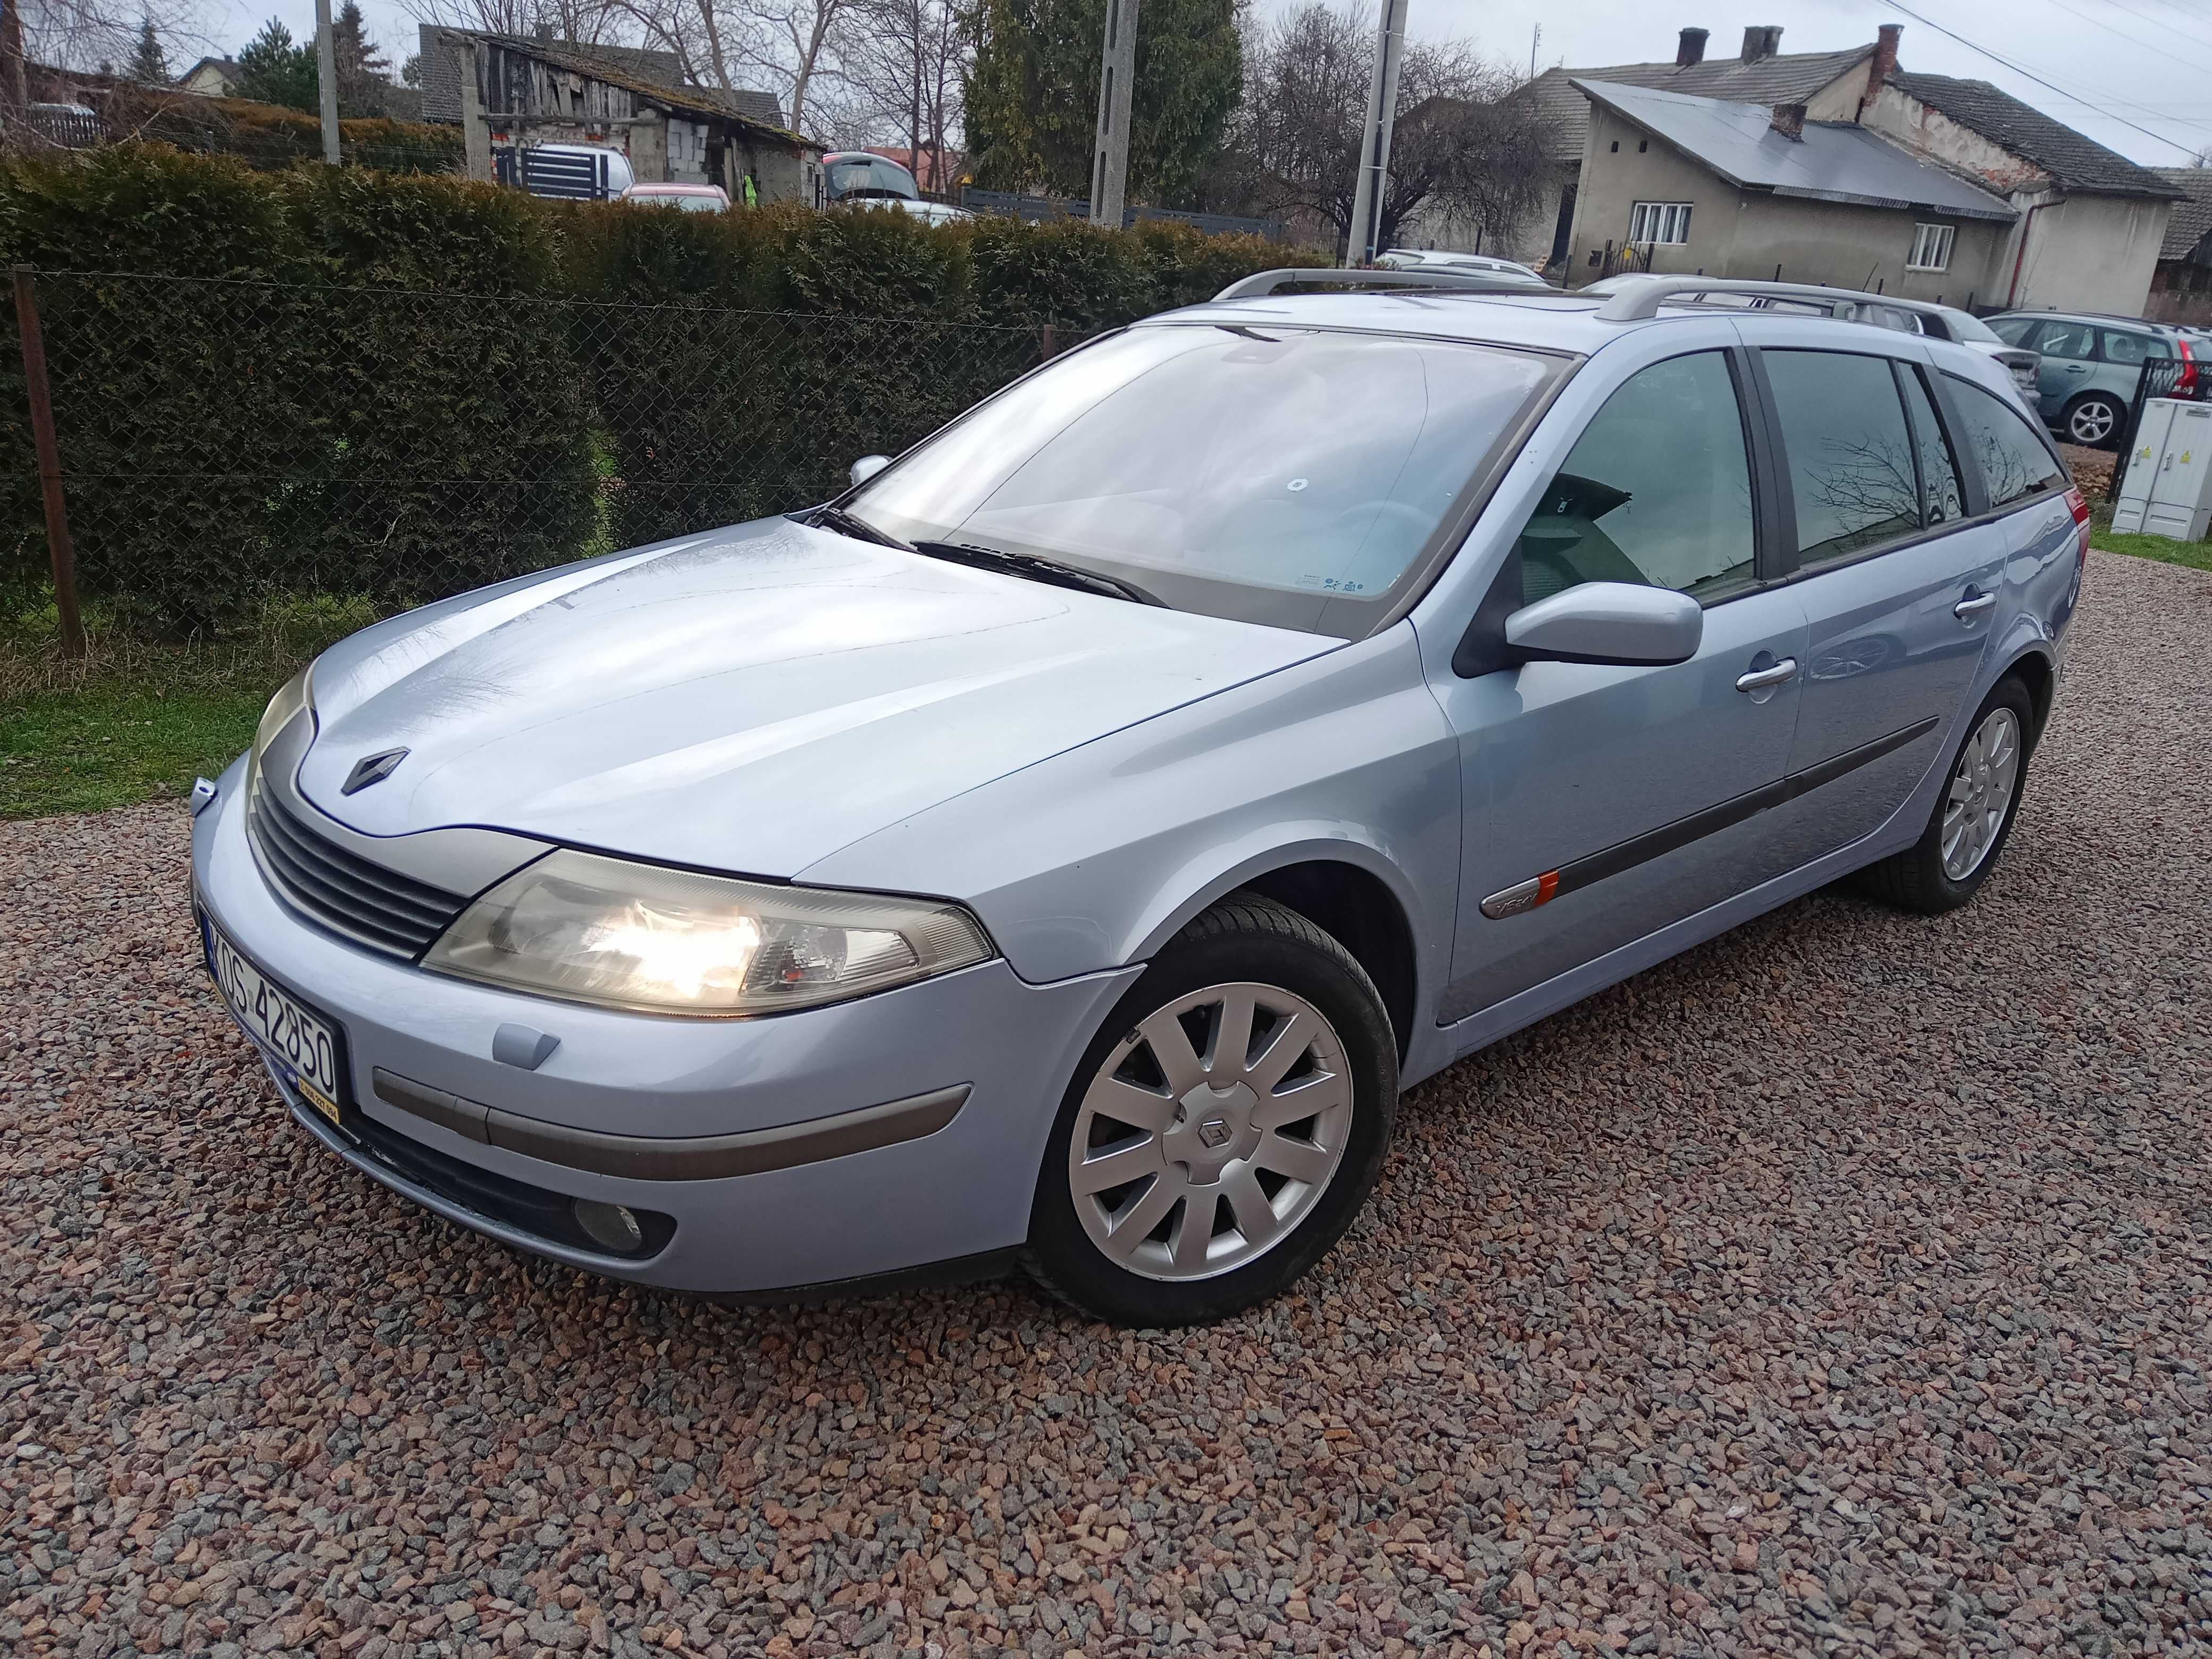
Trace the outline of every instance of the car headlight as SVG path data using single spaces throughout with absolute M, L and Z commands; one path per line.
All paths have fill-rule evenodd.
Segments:
M 298 714 L 312 706 L 311 667 L 301 671 L 276 691 L 264 710 L 248 753 L 245 794 L 250 797 L 258 781 L 263 754 L 276 736 Z
M 432 947 L 422 963 L 428 969 L 556 997 L 648 1012 L 712 1018 L 770 1013 L 840 1001 L 980 963 L 994 954 L 979 922 L 957 904 L 777 885 L 650 866 L 562 848 L 515 873 L 476 901 Z

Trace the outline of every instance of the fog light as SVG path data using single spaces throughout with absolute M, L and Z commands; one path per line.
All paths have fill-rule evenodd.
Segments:
M 594 1241 L 613 1253 L 626 1255 L 635 1253 L 644 1244 L 643 1231 L 635 1215 L 626 1206 L 579 1198 L 574 1204 L 574 1212 L 579 1225 Z

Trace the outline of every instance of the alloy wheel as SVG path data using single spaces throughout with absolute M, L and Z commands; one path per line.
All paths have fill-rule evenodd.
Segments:
M 1962 753 L 1950 785 L 1943 811 L 1941 842 L 1943 872 L 1953 882 L 1965 881 L 1984 863 L 2004 823 L 2018 780 L 2021 755 L 2021 727 L 2013 709 L 2001 706 L 1990 711 L 1976 729 Z
M 2100 445 L 2111 438 L 2118 423 L 2118 414 L 2112 404 L 2100 398 L 2090 398 L 2073 410 L 2069 421 L 2069 434 L 2075 441 L 2090 447 Z
M 1243 981 L 1208 987 L 1176 999 L 1145 1018 L 1105 1055 L 1085 1091 L 1070 1139 L 1068 1175 L 1076 1212 L 1089 1238 L 1108 1259 L 1132 1273 L 1157 1280 L 1193 1280 L 1230 1272 L 1257 1258 L 1288 1236 L 1316 1206 L 1337 1171 L 1351 1137 L 1355 1097 L 1343 1045 L 1331 1023 L 1310 1001 L 1278 987 Z

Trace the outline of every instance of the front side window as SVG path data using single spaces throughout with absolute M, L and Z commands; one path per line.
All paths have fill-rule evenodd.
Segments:
M 1750 585 L 1754 576 L 1753 509 L 1744 425 L 1734 380 L 1723 352 L 1710 351 L 1675 358 L 1639 371 L 1613 393 L 1576 443 L 1520 535 L 1524 601 L 1532 602 L 1588 581 L 1617 581 L 1672 588 L 1705 599 Z
M 1686 243 L 1692 204 L 1683 203 L 1638 202 L 1632 205 L 1629 241 L 1633 244 L 1680 245 Z
M 1923 223 L 1917 225 L 1908 268 L 1912 270 L 1940 272 L 1948 269 L 1955 227 L 1942 224 Z
M 1140 326 L 1067 355 L 976 409 L 874 477 L 844 504 L 867 522 L 911 541 L 1039 556 L 1127 581 L 1176 607 L 1328 633 L 1365 627 L 1334 603 L 1379 615 L 1379 602 L 1414 576 L 1422 550 L 1480 465 L 1563 366 L 1562 360 L 1497 348 L 1333 330 L 1237 325 Z
M 2060 321 L 2045 324 L 2033 347 L 2043 356 L 2063 360 L 2093 362 L 2097 359 L 2096 329 L 2089 324 Z
M 2037 320 L 2032 318 L 2011 317 L 1995 319 L 1989 325 L 1990 331 L 2008 346 L 2020 346 L 2030 331 L 2039 325 Z
M 1888 358 L 1832 352 L 1767 349 L 1763 355 L 1786 446 L 1795 506 L 1800 562 L 1806 567 L 1839 559 L 1920 528 L 1917 480 L 1911 438 Z
M 1951 375 L 1954 403 L 1961 418 L 1963 441 L 1978 464 L 1994 508 L 2025 499 L 2063 483 L 2063 472 L 2024 416 L 2004 398 L 1972 382 Z

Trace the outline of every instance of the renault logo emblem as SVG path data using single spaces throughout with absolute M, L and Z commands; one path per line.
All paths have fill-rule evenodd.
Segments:
M 390 777 L 410 751 L 402 746 L 368 756 L 356 762 L 342 787 L 341 793 L 348 796 Z

